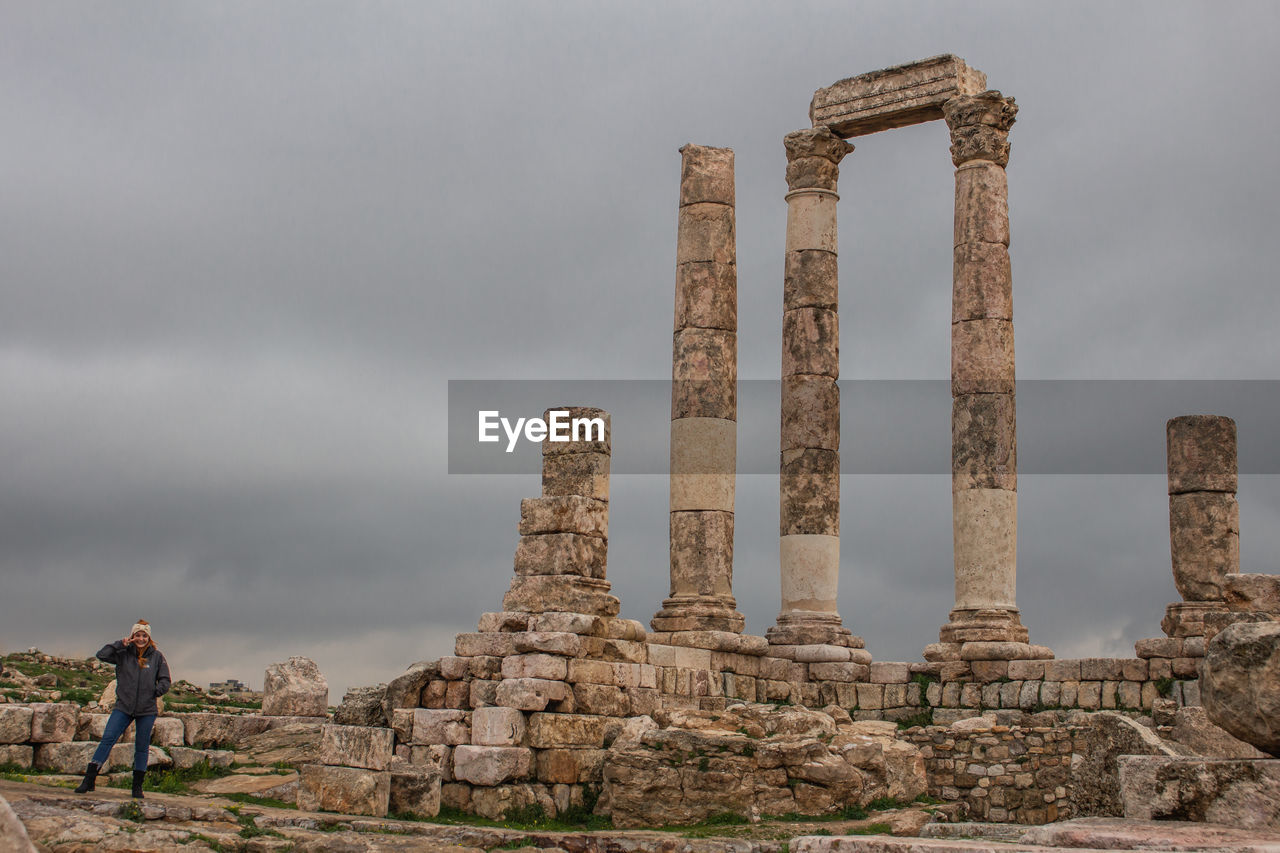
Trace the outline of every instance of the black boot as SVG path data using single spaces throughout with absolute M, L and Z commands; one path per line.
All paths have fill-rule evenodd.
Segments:
M 131 796 L 134 798 L 143 798 L 143 791 L 142 787 L 146 771 L 140 771 L 134 770 L 132 780 L 132 791 Z
M 81 783 L 75 790 L 76 793 L 85 793 L 95 791 L 95 783 L 99 770 L 99 765 L 90 761 L 87 767 L 84 777 Z

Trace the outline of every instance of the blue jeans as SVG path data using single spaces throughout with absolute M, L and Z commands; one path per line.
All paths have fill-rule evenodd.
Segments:
M 112 749 L 131 722 L 135 723 L 135 744 L 134 771 L 146 771 L 151 734 L 156 715 L 152 714 L 143 716 L 133 717 L 118 709 L 112 711 L 105 727 L 103 738 L 92 758 L 93 763 L 104 769 Z

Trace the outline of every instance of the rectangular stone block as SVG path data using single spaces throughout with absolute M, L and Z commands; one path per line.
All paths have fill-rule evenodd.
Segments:
M 468 658 L 467 674 L 476 679 L 492 679 L 500 676 L 503 657 L 490 655 L 480 655 Z
M 1062 707 L 1067 708 L 1079 707 L 1079 690 L 1080 682 L 1073 680 L 1071 681 L 1065 681 L 1061 683 L 1061 694 L 1060 703 Z
M 840 435 L 839 389 L 834 379 L 822 376 L 792 376 L 782 378 L 782 412 L 781 451 L 811 448 L 838 451 Z
M 686 417 L 671 421 L 670 460 L 670 507 L 672 511 L 691 510 L 718 510 L 732 512 L 734 508 L 734 480 L 736 469 L 736 422 L 730 418 Z
M 440 814 L 442 774 L 438 767 L 431 765 L 397 765 L 390 770 L 389 812 L 393 814 L 405 814 L 429 818 Z
M 385 817 L 388 811 L 390 799 L 390 772 L 340 766 L 316 765 L 302 765 L 300 772 L 297 803 L 300 811 L 329 811 L 345 814 Z
M 469 682 L 469 704 L 472 709 L 496 705 L 497 686 L 500 682 L 496 680 L 476 679 Z
M 606 685 L 618 686 L 618 675 L 612 663 L 604 661 L 585 659 L 569 660 L 566 680 L 572 683 L 582 682 Z
M 551 533 L 522 536 L 515 551 L 515 572 L 519 575 L 570 575 L 593 578 L 604 578 L 606 574 L 607 552 L 607 540 L 598 537 L 567 533 Z
M 584 682 L 574 686 L 575 708 L 577 713 L 616 717 L 624 717 L 628 715 L 630 708 L 628 697 L 621 688 Z
M 782 375 L 820 375 L 839 378 L 839 325 L 837 311 L 827 308 L 803 307 L 784 311 L 783 323 Z
M 1002 244 L 1007 247 L 1010 238 L 1007 176 L 1004 168 L 992 162 L 979 160 L 966 163 L 955 170 L 956 186 L 954 232 L 954 246 L 975 242 Z
M 525 679 L 564 680 L 567 674 L 567 660 L 563 656 L 543 654 L 524 654 L 507 657 L 502 664 L 502 679 Z
M 1080 708 L 1087 710 L 1099 710 L 1101 707 L 1101 692 L 1102 684 L 1098 681 L 1080 681 L 1079 686 L 1077 701 Z
M 1123 681 L 1118 683 L 1117 692 L 1117 703 L 1120 708 L 1127 709 L 1137 709 L 1142 707 L 1141 683 L 1133 681 Z
M 1108 658 L 1090 658 L 1081 660 L 1081 680 L 1086 681 L 1121 680 L 1123 671 L 1123 665 L 1120 659 Z
M 688 669 L 710 669 L 712 652 L 707 649 L 701 649 L 679 646 L 672 646 L 657 644 L 653 644 L 648 647 L 649 663 L 654 666 L 665 667 L 676 667 Z
M 185 727 L 181 719 L 161 716 L 154 721 L 151 738 L 151 744 L 163 747 L 169 747 L 182 746 L 185 742 Z
M 0 764 L 12 764 L 24 769 L 31 769 L 34 759 L 34 747 L 23 744 L 5 743 L 0 745 Z
M 403 708 L 405 709 L 393 709 L 392 713 L 391 726 L 398 742 L 407 744 L 412 742 L 412 738 L 415 709 Z
M 604 538 L 608 536 L 608 506 L 607 502 L 579 495 L 567 495 L 522 499 L 521 504 L 521 518 L 517 530 L 522 536 L 559 533 L 565 533 Z
M 560 702 L 571 694 L 569 688 L 564 682 L 530 678 L 506 679 L 498 683 L 495 695 L 495 705 L 512 708 L 524 711 L 542 711 L 552 702 Z
M 515 653 L 515 643 L 512 633 L 458 633 L 455 638 L 455 652 L 458 657 L 489 656 L 502 658 Z
M 1139 682 L 1147 680 L 1149 673 L 1149 666 L 1147 660 L 1139 658 L 1121 659 L 1121 677 L 1125 680 Z
M 453 782 L 452 769 L 452 755 L 454 747 L 436 744 L 437 745 L 415 745 L 410 747 L 410 763 L 416 765 L 432 765 L 440 769 L 443 782 Z
M 1015 680 L 1043 680 L 1045 676 L 1045 661 L 1016 660 L 1008 662 L 1008 676 Z
M 609 617 L 616 616 L 620 608 L 620 601 L 614 596 L 609 594 L 610 584 L 605 580 L 564 575 L 554 576 L 515 576 L 504 599 L 504 608 L 511 610 L 521 610 L 532 613 L 541 613 L 549 611 L 563 611 Z
M 942 118 L 942 105 L 948 100 L 959 95 L 976 95 L 986 90 L 986 78 L 984 73 L 969 67 L 961 58 L 947 54 L 847 78 L 815 92 L 809 109 L 813 127 L 828 126 L 839 136 L 847 138 Z
M 531 774 L 533 765 L 533 752 L 529 749 L 520 747 L 481 746 L 463 745 L 455 748 L 453 756 L 453 774 L 457 780 L 477 785 L 491 786 L 526 778 Z
M 606 751 L 594 749 L 547 749 L 537 753 L 536 770 L 536 777 L 538 781 L 549 784 L 564 784 L 573 785 L 600 781 Z
M 70 742 L 76 735 L 79 707 L 72 703 L 33 703 L 29 706 L 32 712 L 31 721 L 30 742 L 37 743 Z
M 1079 659 L 1044 660 L 1045 676 L 1046 680 L 1063 682 L 1068 681 L 1079 681 L 1081 672 Z
M 326 724 L 322 726 L 319 754 L 321 764 L 355 767 L 378 771 L 384 770 L 389 767 L 394 750 L 394 731 L 388 728 Z
M 453 709 L 420 709 L 413 710 L 412 743 L 417 744 L 438 744 L 451 745 L 466 744 L 470 742 L 470 732 L 465 711 Z
M 517 654 L 527 654 L 538 653 L 568 657 L 576 657 L 583 654 L 585 639 L 577 633 L 544 631 L 538 631 L 516 632 L 511 635 L 514 639 L 515 650 Z
M 737 286 L 736 265 L 709 261 L 678 264 L 676 277 L 674 330 L 686 328 L 704 328 L 737 331 Z
M 1009 678 L 1009 661 L 987 660 L 971 661 L 973 677 L 982 682 L 991 682 Z
M 1166 424 L 1167 451 L 1168 491 L 1170 495 L 1201 491 L 1236 493 L 1238 485 L 1237 440 L 1235 423 L 1230 418 L 1208 415 L 1175 417 Z
M 479 746 L 517 746 L 522 744 L 527 730 L 527 722 L 523 713 L 518 709 L 503 707 L 485 707 L 475 709 L 472 713 L 472 744 Z
M 606 728 L 609 718 L 599 716 L 571 714 L 535 713 L 530 716 L 528 734 L 528 744 L 536 749 L 584 747 L 589 748 L 601 748 L 604 743 Z
M 826 681 L 853 682 L 866 681 L 869 676 L 869 668 L 865 665 L 848 662 L 809 663 L 809 672 L 810 678 L 816 681 Z
M 900 683 L 905 684 L 911 680 L 910 664 L 902 662 L 872 662 L 870 666 L 869 678 L 872 683 Z
M 647 688 L 632 688 L 627 691 L 630 708 L 629 712 L 630 716 L 654 715 L 662 706 L 662 699 L 661 694 L 657 689 Z
M 0 743 L 7 744 L 27 743 L 31 741 L 33 712 L 31 708 L 19 706 L 0 706 Z
M 544 497 L 559 496 L 583 496 L 608 502 L 609 496 L 610 455 L 602 453 L 574 453 L 544 456 L 542 466 L 542 492 Z
M 878 684 L 859 683 L 855 685 L 858 701 L 859 710 L 876 710 L 884 708 L 884 685 Z

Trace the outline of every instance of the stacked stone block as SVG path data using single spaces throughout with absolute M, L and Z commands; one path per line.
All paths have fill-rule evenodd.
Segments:
M 906 738 L 920 748 L 926 764 L 930 795 L 947 803 L 963 803 L 967 820 L 1032 824 L 1074 818 L 1072 759 L 1076 746 L 1071 729 L 1062 726 L 1002 724 L 990 717 L 972 719 L 952 727 L 932 726 L 910 731 Z
M 1237 452 L 1236 425 L 1231 418 L 1208 415 L 1193 415 L 1172 418 L 1166 424 L 1171 563 L 1174 580 L 1183 601 L 1168 604 L 1161 626 L 1167 636 L 1137 641 L 1136 654 L 1152 661 L 1167 661 L 1169 666 L 1182 671 L 1192 670 L 1205 653 L 1206 635 L 1213 635 L 1206 621 L 1220 626 L 1231 619 L 1224 591 L 1229 580 L 1239 576 L 1239 510 L 1236 498 L 1237 482 Z
M 658 632 L 741 632 L 745 623 L 732 594 L 735 477 L 736 467 L 737 293 L 735 226 L 734 151 L 690 144 L 679 149 L 682 156 L 673 347 L 670 470 L 670 594 L 650 623 Z
M 837 240 L 838 164 L 854 148 L 824 126 L 788 133 L 783 142 L 787 157 L 788 206 L 784 290 L 781 415 L 780 502 L 780 558 L 781 608 L 776 625 L 766 633 L 772 646 L 791 647 L 827 644 L 843 650 L 862 650 L 863 642 L 843 626 L 837 607 L 840 560 L 839 517 L 839 466 L 840 428 Z M 860 655 L 859 663 L 869 662 L 869 656 Z M 839 662 L 852 662 L 847 654 Z
M 300 770 L 297 806 L 304 811 L 328 811 L 380 817 L 387 815 L 390 805 L 392 775 L 390 769 L 394 754 L 394 731 L 389 728 L 324 724 L 321 729 L 319 756 L 321 763 L 303 765 Z

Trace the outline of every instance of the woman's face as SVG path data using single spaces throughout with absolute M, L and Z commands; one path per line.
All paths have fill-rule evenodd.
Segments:
M 145 632 L 140 630 L 133 633 L 130 639 L 132 643 L 138 646 L 144 646 L 148 644 L 150 640 L 149 635 Z

